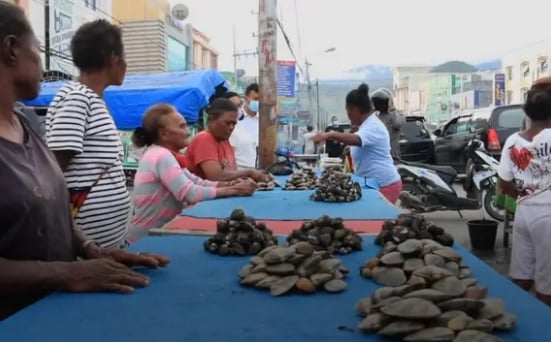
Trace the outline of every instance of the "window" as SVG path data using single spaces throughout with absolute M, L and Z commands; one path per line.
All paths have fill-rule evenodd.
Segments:
M 528 62 L 525 62 L 521 63 L 521 79 L 525 80 L 526 79 L 530 76 L 530 66 Z
M 513 95 L 513 91 L 509 90 L 506 93 L 506 104 L 511 104 L 512 102 Z
M 523 88 L 521 89 L 522 101 L 524 102 L 526 101 L 527 95 L 529 89 L 527 88 Z
M 500 112 L 498 117 L 497 124 L 498 128 L 518 128 L 522 127 L 525 115 L 522 108 L 509 108 L 511 109 L 506 109 Z
M 86 7 L 91 9 L 95 11 L 96 9 L 96 0 L 84 0 L 85 4 Z
M 512 76 L 513 71 L 513 67 L 510 66 L 506 68 L 506 76 L 508 81 L 511 81 L 513 77 Z
M 548 58 L 546 57 L 540 57 L 538 60 L 538 78 L 541 76 L 546 76 L 548 73 L 549 68 L 548 65 Z

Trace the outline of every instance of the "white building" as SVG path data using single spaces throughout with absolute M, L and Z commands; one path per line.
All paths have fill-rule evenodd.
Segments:
M 522 103 L 525 99 L 526 94 L 530 87 L 533 81 L 545 76 L 551 76 L 549 65 L 549 60 L 551 57 L 551 40 L 547 40 L 512 52 L 502 57 L 503 71 L 505 75 L 506 83 L 506 104 L 518 103 Z
M 47 70 L 54 70 L 63 72 L 68 74 L 75 75 L 76 71 L 71 61 L 70 44 L 71 39 L 74 33 L 83 23 L 100 18 L 103 18 L 113 22 L 111 15 L 112 0 L 48 0 L 49 8 L 45 7 L 46 1 L 24 0 L 10 0 L 8 1 L 19 5 L 24 9 L 40 42 L 42 50 L 51 52 L 48 55 L 45 51 L 42 55 L 43 66 Z M 50 24 L 46 27 L 46 17 Z
M 426 111 L 427 85 L 431 76 L 430 72 L 431 66 L 417 65 L 415 66 L 397 66 L 393 67 L 393 81 L 394 103 L 396 108 L 402 111 L 407 115 L 421 115 Z

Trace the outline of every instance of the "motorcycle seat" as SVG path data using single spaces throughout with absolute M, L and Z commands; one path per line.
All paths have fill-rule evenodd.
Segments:
M 431 170 L 435 172 L 448 184 L 453 184 L 456 179 L 458 174 L 453 167 L 445 165 L 437 165 L 427 164 L 415 162 L 402 162 L 403 164 L 411 166 L 423 168 Z

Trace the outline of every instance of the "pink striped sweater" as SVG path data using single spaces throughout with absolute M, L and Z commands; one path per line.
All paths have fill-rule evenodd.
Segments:
M 132 244 L 144 235 L 148 234 L 149 229 L 162 227 L 179 214 L 185 208 L 198 202 L 215 198 L 216 194 L 216 188 L 218 183 L 204 180 L 194 175 L 186 169 L 181 168 L 177 160 L 169 150 L 157 145 L 151 145 L 144 153 L 140 160 L 134 183 L 133 197 L 134 213 L 127 239 Z

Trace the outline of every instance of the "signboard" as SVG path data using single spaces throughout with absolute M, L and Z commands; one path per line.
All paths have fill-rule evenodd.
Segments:
M 506 104 L 505 93 L 505 89 L 506 85 L 505 84 L 505 74 L 503 73 L 496 73 L 494 76 L 494 105 L 497 106 L 501 106 Z
M 177 19 L 170 15 L 166 15 L 166 19 L 165 22 L 170 26 L 181 32 L 183 32 L 184 28 L 183 24 Z
M 279 97 L 294 98 L 295 96 L 296 65 L 296 61 L 277 61 L 277 96 Z
M 52 53 L 50 60 L 50 70 L 56 70 L 72 74 L 74 73 L 74 68 L 70 59 L 71 54 L 70 47 L 70 42 L 73 36 L 75 24 L 74 21 L 75 15 L 74 11 L 75 7 L 74 0 L 50 0 L 49 5 L 49 9 L 50 25 L 49 29 L 50 37 L 50 49 Z M 69 58 L 63 58 L 68 56 Z

